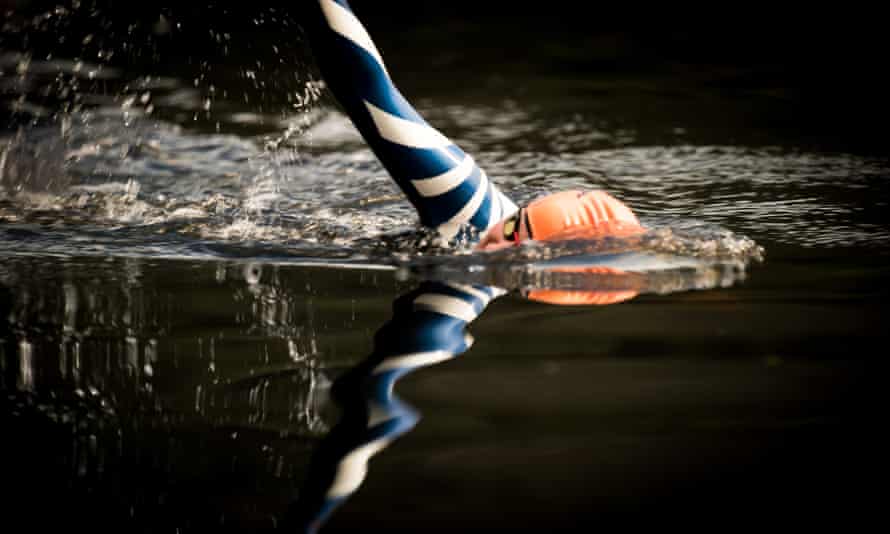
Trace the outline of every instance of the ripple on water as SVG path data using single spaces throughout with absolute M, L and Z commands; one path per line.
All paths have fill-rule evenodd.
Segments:
M 414 213 L 373 156 L 363 145 L 337 151 L 323 145 L 353 136 L 341 115 L 326 116 L 322 131 L 340 130 L 310 151 L 312 129 L 302 141 L 270 149 L 261 147 L 262 141 L 228 135 L 195 133 L 156 120 L 87 113 L 67 116 L 62 124 L 27 129 L 5 139 L 3 147 L 0 214 L 7 223 L 52 226 L 54 245 L 61 253 L 86 224 L 98 232 L 124 227 L 148 230 L 106 236 L 106 241 L 121 249 L 151 245 L 162 250 L 171 233 L 183 238 L 276 247 L 312 257 L 380 254 L 380 244 L 372 242 L 382 234 L 397 235 L 416 231 Z M 760 239 L 803 246 L 883 245 L 890 242 L 889 230 L 877 222 L 887 202 L 887 160 L 840 154 L 812 154 L 772 148 L 680 147 L 626 147 L 557 155 L 537 152 L 482 152 L 477 159 L 503 188 L 522 203 L 555 190 L 571 188 L 605 188 L 632 206 L 650 228 L 686 229 L 711 225 L 749 233 Z M 29 246 L 6 233 L 5 247 L 15 249 Z M 83 248 L 71 246 L 67 253 L 78 254 Z M 146 242 L 127 242 L 137 236 Z
M 772 147 L 758 148 L 707 146 L 678 146 L 674 147 L 633 147 L 606 149 L 574 154 L 495 153 L 479 160 L 494 177 L 501 174 L 511 175 L 521 199 L 526 200 L 555 189 L 574 187 L 602 187 L 625 201 L 652 226 L 685 226 L 696 222 L 722 225 L 770 241 L 799 246 L 886 246 L 890 241 L 890 230 L 877 224 L 890 200 L 890 159 L 878 157 L 866 157 L 848 154 L 816 154 Z
M 85 235 L 102 253 L 143 251 L 173 255 L 203 251 L 240 256 L 255 253 L 288 259 L 350 259 L 394 264 L 426 257 L 468 256 L 468 247 L 442 249 L 417 228 L 415 213 L 344 115 L 315 105 L 321 90 L 316 81 L 303 81 L 298 111 L 282 119 L 217 98 L 213 102 L 216 117 L 267 123 L 267 131 L 254 137 L 208 132 L 161 120 L 163 116 L 202 108 L 205 94 L 175 78 L 144 75 L 131 80 L 109 66 L 64 60 L 38 61 L 25 54 L 5 54 L 0 64 L 16 68 L 18 89 L 22 102 L 46 106 L 35 92 L 54 76 L 95 79 L 121 86 L 116 96 L 72 84 L 81 104 L 78 111 L 55 110 L 0 139 L 0 215 L 6 224 L 1 243 L 6 250 L 83 254 Z M 890 231 L 882 222 L 888 201 L 887 158 L 805 152 L 775 147 L 695 146 L 638 146 L 634 132 L 583 113 L 557 115 L 505 100 L 475 105 L 420 103 L 423 113 L 469 151 L 503 189 L 521 203 L 560 189 L 603 188 L 630 204 L 649 228 L 676 236 L 684 232 L 684 243 L 714 243 L 694 232 L 732 228 L 740 240 L 746 233 L 760 241 L 819 247 L 884 246 L 890 242 Z M 90 106 L 83 105 L 86 97 L 100 98 Z M 24 241 L 16 228 L 34 236 Z

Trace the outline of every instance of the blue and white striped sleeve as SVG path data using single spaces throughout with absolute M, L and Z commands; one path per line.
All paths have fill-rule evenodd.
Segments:
M 495 186 L 473 160 L 449 139 L 425 122 L 394 85 L 379 52 L 365 29 L 345 0 L 318 0 L 306 28 L 319 69 L 327 85 L 378 158 L 418 211 L 422 224 L 437 229 L 443 236 L 452 237 L 466 223 L 483 231 L 517 210 L 517 206 Z
M 332 393 L 341 409 L 341 418 L 317 448 L 297 500 L 292 503 L 285 520 L 286 527 L 309 532 L 316 532 L 335 510 L 358 490 L 366 477 L 370 459 L 389 445 L 392 441 L 414 428 L 420 416 L 412 407 L 399 399 L 394 390 L 396 382 L 410 372 L 455 358 L 469 349 L 473 341 L 466 331 L 467 325 L 479 316 L 491 301 L 503 294 L 503 290 L 487 286 L 425 281 L 416 289 L 394 301 L 392 319 L 380 328 L 375 336 L 373 353 L 335 381 Z

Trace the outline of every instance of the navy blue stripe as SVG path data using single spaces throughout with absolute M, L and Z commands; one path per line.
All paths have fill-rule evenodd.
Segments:
M 456 167 L 467 156 L 454 144 L 438 149 L 421 149 L 404 146 L 388 141 L 381 136 L 365 104 L 366 101 L 392 115 L 426 127 L 430 127 L 397 89 L 376 57 L 354 42 L 333 30 L 316 2 L 316 8 L 310 15 L 307 28 L 321 72 L 329 88 L 386 169 L 392 176 L 417 210 L 424 226 L 437 227 L 451 220 L 472 198 L 478 186 L 481 171 L 476 166 L 466 182 L 444 194 L 433 197 L 423 197 L 410 181 L 439 175 Z M 485 191 L 486 199 L 475 213 L 470 215 L 470 224 L 481 229 L 487 228 L 490 222 L 493 203 L 498 189 L 493 185 Z M 347 2 L 339 1 L 339 5 L 351 11 Z
M 441 195 L 434 197 L 423 197 L 418 199 L 418 203 L 423 204 L 425 218 L 435 227 L 448 221 L 458 213 L 470 200 L 476 192 L 480 184 L 482 173 L 478 167 L 474 167 L 468 178 L 455 188 Z
M 493 197 L 489 181 L 489 187 L 487 187 L 486 195 L 483 199 L 483 201 L 470 220 L 470 223 L 477 228 L 487 228 L 490 217 L 490 213 L 492 208 Z

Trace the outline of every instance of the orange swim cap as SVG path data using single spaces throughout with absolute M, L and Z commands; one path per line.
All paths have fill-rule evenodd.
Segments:
M 584 192 L 572 190 L 549 195 L 531 202 L 526 209 L 532 239 L 539 240 L 558 239 L 562 237 L 579 237 L 620 236 L 639 233 L 644 230 L 631 210 L 620 201 L 603 191 L 599 190 Z

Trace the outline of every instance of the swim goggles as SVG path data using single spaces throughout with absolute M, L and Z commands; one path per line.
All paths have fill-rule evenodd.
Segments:
M 503 238 L 507 241 L 511 241 L 518 245 L 520 244 L 519 231 L 522 220 L 522 215 L 524 208 L 521 208 L 510 217 L 503 222 Z M 531 228 L 527 225 L 529 236 L 531 239 Z

